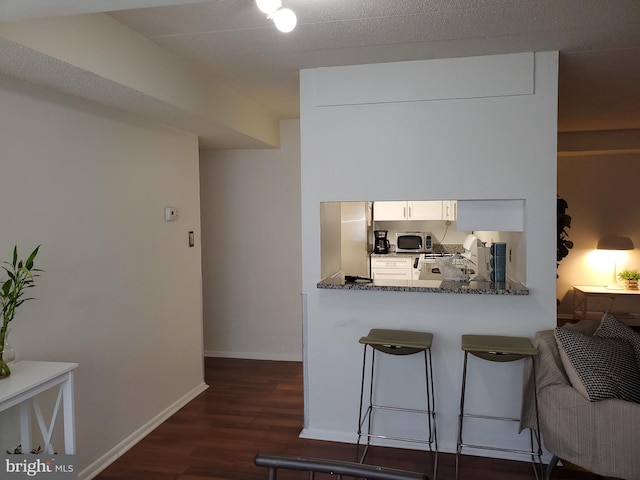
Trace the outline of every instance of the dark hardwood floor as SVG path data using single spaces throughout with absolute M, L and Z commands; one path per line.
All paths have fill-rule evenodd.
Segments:
M 253 465 L 254 456 L 258 453 L 285 454 L 355 461 L 355 445 L 302 439 L 298 438 L 303 422 L 302 364 L 294 362 L 281 362 L 212 358 L 206 358 L 205 363 L 205 378 L 210 388 L 188 404 L 96 477 L 101 480 L 131 479 L 138 480 L 212 480 L 217 479 L 267 480 L 266 471 Z M 529 480 L 534 478 L 530 463 L 464 456 L 459 479 L 488 480 Z M 367 463 L 408 470 L 431 473 L 432 469 L 430 455 L 421 451 L 376 447 L 372 447 L 367 457 Z M 454 479 L 454 455 L 440 453 L 437 479 L 444 480 Z M 557 468 L 554 479 L 597 479 L 595 475 Z M 278 479 L 308 478 L 307 474 L 282 472 Z

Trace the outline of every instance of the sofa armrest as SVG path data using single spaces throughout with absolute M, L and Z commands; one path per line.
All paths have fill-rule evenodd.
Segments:
M 537 393 L 541 434 L 545 448 L 555 456 L 580 466 L 598 475 L 627 479 L 637 479 L 640 471 L 640 437 L 638 433 L 640 426 L 640 404 L 616 399 L 609 399 L 597 402 L 591 402 L 572 387 L 563 369 L 558 350 L 552 330 L 537 333 L 534 343 L 540 352 L 536 361 Z M 535 424 L 532 401 L 526 411 L 523 401 L 523 417 L 528 423 L 527 427 Z M 531 388 L 532 373 L 529 366 L 529 378 L 525 377 L 525 387 L 533 395 Z

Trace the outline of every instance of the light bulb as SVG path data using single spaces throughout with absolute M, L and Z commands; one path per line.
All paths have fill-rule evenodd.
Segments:
M 256 6 L 264 13 L 268 15 L 272 15 L 277 10 L 282 7 L 282 0 L 256 0 Z
M 297 18 L 294 12 L 287 8 L 281 8 L 276 11 L 270 16 L 273 20 L 277 29 L 284 33 L 288 33 L 292 31 L 296 26 L 297 22 Z

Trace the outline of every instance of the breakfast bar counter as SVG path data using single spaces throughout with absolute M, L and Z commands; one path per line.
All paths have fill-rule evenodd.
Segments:
M 317 288 L 321 289 L 344 290 L 389 291 L 440 293 L 463 294 L 502 295 L 529 295 L 529 290 L 521 284 L 513 282 L 498 283 L 488 282 L 477 282 L 473 281 L 467 282 L 428 280 L 382 280 L 346 282 L 344 277 L 338 276 L 333 278 L 323 280 L 317 284 Z

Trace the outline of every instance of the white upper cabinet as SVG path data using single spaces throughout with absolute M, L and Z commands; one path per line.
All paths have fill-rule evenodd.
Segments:
M 374 220 L 404 220 L 408 219 L 409 212 L 408 211 L 408 201 L 375 201 L 373 204 L 373 216 Z
M 378 221 L 401 220 L 450 220 L 452 221 L 456 219 L 456 200 L 451 201 L 380 201 L 374 202 L 373 210 L 374 214 L 374 220 Z
M 409 202 L 406 202 L 410 204 L 411 216 L 408 220 L 441 220 L 443 210 L 442 201 L 413 201 Z

